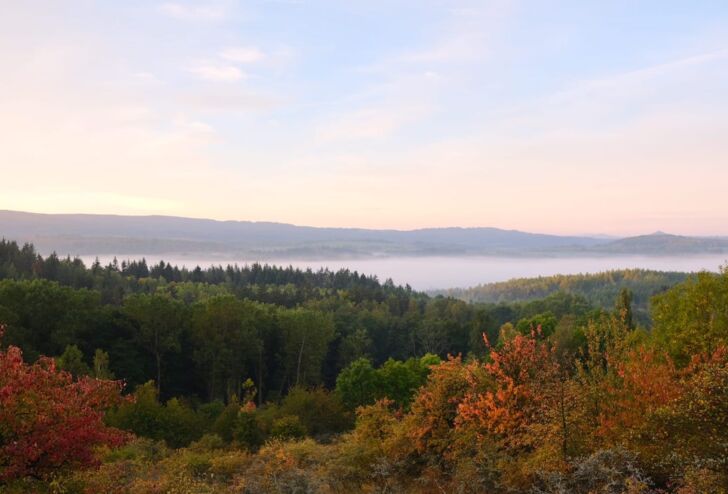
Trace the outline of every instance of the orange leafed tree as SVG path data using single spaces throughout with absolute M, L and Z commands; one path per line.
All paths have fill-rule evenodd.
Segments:
M 616 443 L 620 437 L 630 436 L 640 429 L 649 413 L 669 403 L 681 395 L 683 391 L 674 363 L 667 355 L 645 347 L 640 347 L 629 352 L 623 360 L 615 363 L 616 379 L 604 382 L 608 389 L 606 395 L 611 397 L 599 419 L 599 427 L 597 433 L 609 443 Z
M 554 352 L 545 341 L 537 338 L 539 327 L 530 335 L 526 336 L 518 334 L 510 340 L 506 341 L 501 349 L 491 349 L 490 361 L 482 365 L 485 371 L 492 379 L 493 387 L 483 392 L 475 392 L 467 396 L 459 406 L 458 426 L 474 425 L 480 430 L 500 437 L 503 445 L 508 449 L 531 448 L 539 439 L 532 436 L 532 427 L 543 422 L 545 416 L 544 411 L 550 404 L 553 387 L 559 380 L 560 368 Z M 469 377 L 475 386 L 477 377 L 471 372 Z
M 449 358 L 445 361 L 431 368 L 431 373 L 426 384 L 421 388 L 412 405 L 410 413 L 405 419 L 408 436 L 418 453 L 426 455 L 432 458 L 443 459 L 455 440 L 454 424 L 458 413 L 458 407 L 469 388 L 465 377 L 466 369 L 460 356 Z
M 562 369 L 554 348 L 542 337 L 538 327 L 528 335 L 516 334 L 499 348 L 491 348 L 489 361 L 482 363 L 474 362 L 468 365 L 466 378 L 472 387 L 459 406 L 456 427 L 461 434 L 473 434 L 480 448 L 491 450 L 489 461 L 494 462 L 503 482 L 516 490 L 525 489 L 537 470 L 561 470 L 565 468 L 574 433 L 573 417 L 575 405 L 574 386 Z
M 642 433 L 636 446 L 644 458 L 657 466 L 654 476 L 673 481 L 677 473 L 687 472 L 688 484 L 714 477 L 724 488 L 728 488 L 728 472 L 725 467 L 728 462 L 728 348 L 720 345 L 713 353 L 693 356 L 689 365 L 679 372 L 679 378 L 671 387 L 670 398 L 658 406 L 654 405 L 645 420 Z M 726 492 L 718 489 L 705 487 L 694 490 L 687 489 L 679 492 Z M 660 387 L 659 381 L 655 386 Z

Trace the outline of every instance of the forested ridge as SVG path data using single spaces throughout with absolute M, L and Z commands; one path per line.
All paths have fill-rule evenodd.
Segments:
M 308 271 L 262 265 L 181 269 L 165 263 L 149 266 L 143 261 L 84 264 L 78 259 L 39 256 L 32 246 L 2 240 L 0 252 L 0 487 L 8 492 L 131 493 L 174 492 L 503 492 L 577 493 L 726 492 L 728 483 L 728 272 L 702 273 L 680 280 L 674 272 L 650 304 L 651 327 L 644 326 L 633 305 L 641 285 L 620 286 L 610 303 L 595 303 L 577 293 L 549 289 L 542 298 L 510 303 L 469 303 L 449 297 L 434 297 L 354 272 Z M 645 272 L 634 272 L 651 289 L 666 279 Z
M 537 300 L 558 292 L 562 292 L 582 297 L 594 305 L 605 309 L 611 307 L 616 297 L 622 289 L 629 289 L 633 296 L 633 311 L 642 324 L 649 324 L 649 302 L 652 297 L 685 280 L 690 274 L 681 272 L 665 272 L 641 269 L 623 269 L 597 273 L 545 276 L 517 279 L 480 285 L 468 288 L 455 288 L 433 292 L 470 302 L 485 303 L 515 302 Z
M 144 260 L 86 266 L 78 259 L 39 256 L 31 246 L 2 241 L 0 245 L 0 317 L 7 325 L 6 343 L 20 346 L 28 359 L 80 351 L 82 362 L 90 367 L 97 349 L 109 354 L 110 370 L 132 387 L 154 378 L 164 398 L 181 395 L 201 400 L 228 399 L 248 376 L 256 381 L 258 401 L 280 396 L 292 385 L 333 385 L 340 370 L 357 358 L 366 357 L 378 366 L 390 358 L 401 360 L 431 353 L 444 357 L 448 354 L 482 354 L 485 350 L 481 336 L 484 330 L 493 338 L 505 322 L 526 327 L 535 320 L 552 330 L 565 315 L 582 317 L 595 310 L 581 298 L 561 294 L 524 304 L 470 305 L 452 298 L 432 297 L 352 271 L 305 271 L 268 265 L 234 266 L 186 269 L 162 262 L 149 267 Z

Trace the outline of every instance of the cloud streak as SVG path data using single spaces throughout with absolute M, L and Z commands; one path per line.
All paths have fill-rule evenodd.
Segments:
M 165 15 L 179 20 L 192 21 L 218 21 L 226 18 L 226 10 L 223 6 L 211 4 L 203 5 L 194 5 L 172 2 L 168 2 L 159 5 L 158 10 Z
M 322 143 L 341 142 L 387 138 L 392 136 L 403 127 L 427 115 L 430 110 L 425 107 L 382 107 L 378 108 L 366 108 L 347 114 L 330 117 L 328 121 L 317 128 L 316 133 L 317 140 Z
M 265 59 L 265 55 L 261 50 L 256 47 L 250 46 L 252 47 L 237 46 L 239 47 L 230 47 L 225 49 L 220 53 L 220 57 L 226 60 L 237 63 L 246 64 L 256 63 Z
M 219 82 L 235 82 L 240 81 L 246 78 L 246 74 L 239 68 L 233 65 L 207 64 L 200 64 L 189 68 L 188 71 L 194 74 L 201 79 L 208 81 Z
M 728 40 L 718 26 L 728 25 L 728 15 L 707 4 L 676 14 L 669 2 L 657 11 L 638 6 L 588 4 L 577 10 L 530 3 L 528 10 L 513 2 L 423 2 L 416 10 L 406 3 L 246 3 L 243 17 L 236 2 L 167 1 L 142 10 L 124 2 L 33 2 L 10 2 L 0 18 L 0 66 L 7 68 L 0 82 L 0 208 L 48 211 L 161 213 L 235 219 L 272 220 L 314 225 L 410 228 L 447 225 L 488 226 L 569 233 L 592 231 L 621 234 L 663 229 L 679 233 L 728 234 L 728 199 L 722 189 L 728 181 L 728 122 Z

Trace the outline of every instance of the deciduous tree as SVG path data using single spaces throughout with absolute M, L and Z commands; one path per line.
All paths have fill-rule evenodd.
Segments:
M 119 446 L 127 437 L 121 431 L 106 426 L 103 421 L 104 411 L 122 401 L 120 382 L 99 380 L 84 376 L 75 382 L 70 373 L 58 369 L 53 359 L 42 357 L 33 364 L 24 363 L 20 348 L 11 346 L 5 351 L 0 351 L 0 482 L 29 476 L 42 479 L 64 469 L 91 466 L 97 462 L 93 449 L 100 445 Z M 5 329 L 0 325 L 0 337 Z

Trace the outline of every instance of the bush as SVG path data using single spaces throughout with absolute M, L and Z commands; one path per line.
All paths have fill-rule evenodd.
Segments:
M 184 466 L 185 470 L 189 472 L 192 476 L 200 477 L 207 473 L 211 466 L 211 454 L 207 452 L 202 453 L 189 450 L 185 452 L 184 459 L 185 464 Z
M 339 397 L 322 388 L 316 388 L 309 390 L 301 388 L 292 388 L 281 404 L 280 410 L 281 416 L 297 416 L 307 432 L 313 436 L 331 433 L 338 433 L 351 428 L 353 420 L 351 415 L 343 405 Z
M 235 400 L 228 403 L 217 417 L 212 427 L 212 431 L 224 440 L 225 442 L 230 443 L 233 439 L 233 433 L 240 408 L 240 404 Z
M 297 493 L 332 492 L 331 483 L 325 467 L 331 460 L 331 446 L 321 445 L 310 439 L 292 442 L 273 441 L 264 446 L 252 460 L 249 466 L 240 476 L 236 477 L 233 492 L 256 493 L 276 492 L 281 493 Z
M 138 438 L 122 447 L 112 450 L 104 456 L 104 463 L 123 461 L 146 462 L 150 463 L 157 462 L 168 456 L 170 452 L 164 442 L 145 438 Z
M 677 494 L 700 494 L 705 493 L 724 494 L 728 493 L 728 473 L 724 471 L 719 472 L 706 468 L 689 468 L 677 489 Z
M 215 400 L 215 401 L 203 404 L 198 407 L 197 411 L 201 418 L 211 427 L 220 416 L 226 408 L 224 403 L 219 400 Z
M 165 407 L 162 408 L 161 423 L 163 430 L 163 439 L 172 447 L 177 448 L 189 445 L 191 442 L 200 438 L 204 427 L 204 422 L 193 409 L 179 401 L 176 397 L 167 402 Z
M 60 471 L 96 465 L 95 448 L 107 445 L 120 445 L 128 439 L 127 435 L 104 424 L 103 419 L 105 411 L 121 402 L 121 383 L 87 378 L 74 380 L 70 373 L 57 369 L 53 360 L 43 357 L 33 364 L 26 364 L 19 348 L 10 346 L 6 351 L 0 350 L 0 483 L 28 477 L 43 479 L 55 476 Z M 5 327 L 0 323 L 0 341 Z
M 238 444 L 246 449 L 253 451 L 260 447 L 264 440 L 264 434 L 254 410 L 242 409 L 238 414 L 233 432 L 233 438 Z
M 156 441 L 145 438 L 139 438 L 122 447 L 111 451 L 103 456 L 103 462 L 100 468 L 76 473 L 63 482 L 63 489 L 58 491 L 70 494 L 102 493 L 115 494 L 126 494 L 132 492 L 144 492 L 131 488 L 148 476 L 150 471 L 167 459 L 172 453 L 162 441 Z
M 336 382 L 336 393 L 348 409 L 353 411 L 360 406 L 372 405 L 379 399 L 386 398 L 393 401 L 402 408 L 408 408 L 418 389 L 426 382 L 431 366 L 442 362 L 437 355 L 427 354 L 419 359 L 411 358 L 405 361 L 389 359 L 379 369 L 374 369 L 369 360 L 361 358 L 355 361 L 341 371 Z
M 192 443 L 189 447 L 190 450 L 201 452 L 205 452 L 219 450 L 225 448 L 225 443 L 221 437 L 215 434 L 205 434 L 197 441 Z
M 158 402 L 155 384 L 151 381 L 138 387 L 134 394 L 135 399 L 133 403 L 125 403 L 107 415 L 107 421 L 110 425 L 133 432 L 137 435 L 157 440 L 164 440 L 170 447 L 184 447 L 201 436 L 204 426 L 204 420 L 191 408 L 175 398 L 168 401 L 165 406 Z
M 210 474 L 221 481 L 228 481 L 236 475 L 240 475 L 248 467 L 252 460 L 250 454 L 246 452 L 236 451 L 227 451 L 213 455 L 210 461 Z
M 553 473 L 541 474 L 540 485 L 534 488 L 534 493 L 545 494 L 560 494 L 564 493 L 585 494 L 634 494 L 651 492 L 652 481 L 644 474 L 638 463 L 636 455 L 632 452 L 619 448 L 597 451 L 588 457 L 574 463 L 572 471 L 568 474 Z
M 307 431 L 305 427 L 297 416 L 284 416 L 274 421 L 272 426 L 270 435 L 275 438 L 280 439 L 300 439 L 306 436 Z

